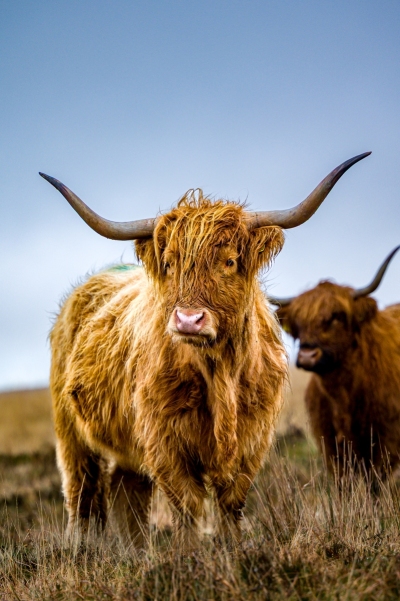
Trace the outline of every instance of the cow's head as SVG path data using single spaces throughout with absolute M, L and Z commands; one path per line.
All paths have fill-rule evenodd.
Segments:
M 152 239 L 136 241 L 136 251 L 154 282 L 161 302 L 166 311 L 167 329 L 175 341 L 181 341 L 200 346 L 212 345 L 233 334 L 236 326 L 240 327 L 238 315 L 244 317 L 251 298 L 258 270 L 269 263 L 281 249 L 283 242 L 283 233 L 280 227 L 272 226 L 249 228 L 247 214 L 242 205 L 221 201 L 213 201 L 204 197 L 201 190 L 191 190 L 181 199 L 173 210 L 158 220 Z
M 101 235 L 117 240 L 136 240 L 136 250 L 155 286 L 156 293 L 165 308 L 167 329 L 174 339 L 200 346 L 209 346 L 231 335 L 234 328 L 238 326 L 238 316 L 243 316 L 243 307 L 250 302 L 258 270 L 267 265 L 280 250 L 283 243 L 282 230 L 298 226 L 310 218 L 342 175 L 353 165 L 371 153 L 364 153 L 347 161 L 331 172 L 304 201 L 295 207 L 284 211 L 247 212 L 241 204 L 204 198 L 201 191 L 189 191 L 172 211 L 155 219 L 118 223 L 105 220 L 95 213 L 62 183 L 49 176 L 40 174 L 57 188 L 89 226 Z
M 391 259 L 400 247 L 399 245 L 390 253 L 381 266 L 372 282 L 366 287 L 358 290 L 348 287 L 338 285 L 328 281 L 321 282 L 314 288 L 296 297 L 284 299 L 270 298 L 271 303 L 278 305 L 277 315 L 284 329 L 295 339 L 299 340 L 299 349 L 297 357 L 297 366 L 308 371 L 312 371 L 321 375 L 331 372 L 342 365 L 349 351 L 357 347 L 358 334 L 364 325 L 372 320 L 377 312 L 377 305 L 375 300 L 369 296 L 379 285 Z

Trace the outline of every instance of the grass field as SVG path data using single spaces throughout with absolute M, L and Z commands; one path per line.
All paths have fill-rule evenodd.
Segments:
M 36 600 L 146 600 L 185 599 L 189 600 L 362 599 L 400 599 L 400 493 L 394 479 L 381 484 L 379 496 L 372 494 L 368 485 L 357 478 L 349 467 L 345 485 L 340 490 L 326 474 L 322 461 L 307 433 L 305 413 L 300 398 L 307 379 L 295 372 L 292 378 L 293 386 L 278 429 L 278 440 L 249 497 L 244 524 L 243 543 L 235 555 L 213 545 L 211 509 L 204 524 L 204 542 L 198 552 L 189 556 L 177 556 L 170 546 L 171 534 L 170 516 L 161 494 L 155 497 L 147 552 L 137 557 L 131 549 L 122 549 L 111 527 L 97 542 L 91 535 L 85 545 L 72 550 L 65 545 L 63 535 L 65 520 L 58 473 L 55 464 L 48 392 L 9 393 L 0 397 L 0 599 Z M 7 434 L 6 413 L 12 435 Z

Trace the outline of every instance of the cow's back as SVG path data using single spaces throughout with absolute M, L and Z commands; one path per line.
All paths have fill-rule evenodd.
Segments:
M 383 377 L 386 372 L 391 372 L 390 379 L 394 378 L 400 383 L 400 304 L 393 304 L 378 312 L 376 319 L 373 320 L 367 341 L 370 347 L 368 351 L 378 365 Z
M 382 315 L 386 318 L 391 321 L 393 321 L 393 324 L 396 325 L 400 326 L 400 303 L 396 303 L 388 306 L 383 310 L 381 312 Z

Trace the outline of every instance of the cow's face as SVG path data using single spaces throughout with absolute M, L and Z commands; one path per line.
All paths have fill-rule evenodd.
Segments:
M 313 289 L 293 299 L 289 305 L 278 309 L 277 314 L 283 327 L 295 339 L 299 339 L 299 349 L 296 363 L 298 367 L 323 375 L 329 373 L 342 366 L 349 351 L 357 346 L 357 335 L 364 323 L 368 321 L 376 314 L 377 308 L 375 300 L 369 297 L 353 298 L 352 289 L 334 284 L 330 282 L 322 282 Z
M 249 308 L 258 270 L 267 265 L 280 250 L 283 243 L 283 233 L 279 227 L 266 227 L 248 231 L 243 207 L 237 204 L 220 201 L 214 202 L 192 192 L 184 197 L 173 210 L 158 222 L 153 239 L 136 243 L 136 250 L 154 284 L 161 303 L 165 310 L 166 328 L 174 340 L 198 346 L 207 347 L 233 336 L 242 325 Z

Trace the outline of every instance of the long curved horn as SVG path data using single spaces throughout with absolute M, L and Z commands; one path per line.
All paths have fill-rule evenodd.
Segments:
M 105 219 L 101 217 L 91 209 L 77 196 L 67 187 L 58 180 L 39 171 L 39 174 L 57 189 L 61 193 L 80 216 L 91 228 L 99 234 L 107 238 L 115 240 L 130 240 L 144 238 L 148 238 L 152 236 L 157 219 L 148 219 L 125 222 L 116 222 Z
M 347 161 L 331 172 L 315 189 L 305 200 L 295 207 L 281 211 L 252 212 L 247 213 L 249 229 L 271 225 L 276 225 L 286 229 L 300 225 L 309 219 L 315 212 L 339 179 L 350 167 L 372 153 L 366 152 Z M 39 171 L 40 175 L 50 183 L 61 193 L 80 216 L 94 231 L 107 238 L 117 240 L 130 240 L 142 238 L 147 238 L 152 236 L 157 219 L 148 219 L 125 222 L 114 222 L 101 217 L 91 209 L 76 195 L 68 188 L 58 180 Z
M 269 303 L 280 307 L 283 307 L 287 306 L 293 301 L 295 297 L 280 298 L 276 297 L 268 296 L 267 294 L 267 299 Z
M 366 152 L 350 159 L 345 162 L 332 171 L 328 176 L 323 179 L 320 183 L 306 199 L 296 206 L 290 209 L 273 211 L 253 212 L 248 213 L 249 219 L 248 228 L 251 229 L 267 226 L 274 225 L 287 229 L 299 226 L 309 219 L 316 211 L 334 186 L 340 178 L 350 167 L 371 154 L 371 152 Z
M 353 298 L 355 299 L 360 297 L 369 295 L 377 289 L 382 280 L 388 266 L 393 257 L 400 248 L 400 244 L 391 252 L 382 264 L 379 269 L 374 278 L 370 284 L 364 288 L 358 289 L 353 292 Z

